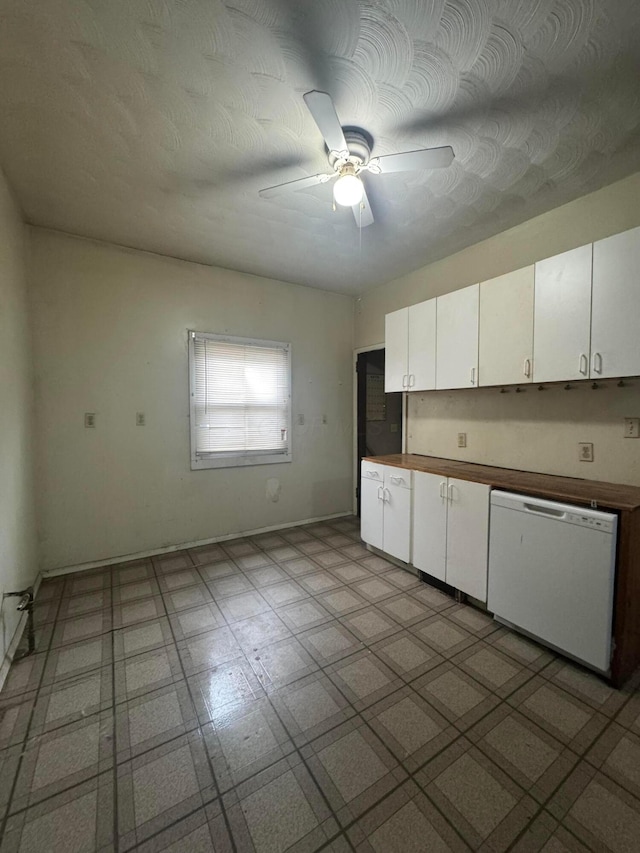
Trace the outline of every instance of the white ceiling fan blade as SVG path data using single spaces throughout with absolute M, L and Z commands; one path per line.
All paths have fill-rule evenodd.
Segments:
M 363 185 L 363 196 L 360 203 L 352 206 L 352 209 L 356 224 L 359 228 L 363 228 L 373 224 L 374 220 L 366 190 Z
M 453 149 L 449 146 L 425 149 L 408 152 L 381 156 L 373 159 L 373 165 L 377 165 L 382 173 L 388 173 L 430 169 L 446 167 L 450 166 L 454 158 Z
M 291 191 L 296 191 L 327 182 L 337 176 L 334 174 L 328 174 L 322 173 L 288 182 L 259 190 L 259 196 L 263 198 L 270 198 Z
M 329 151 L 348 151 L 347 144 L 331 96 L 324 92 L 313 90 L 303 95 L 306 104 L 327 145 Z

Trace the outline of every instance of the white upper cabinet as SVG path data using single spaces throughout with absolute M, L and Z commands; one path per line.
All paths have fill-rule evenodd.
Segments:
M 600 378 L 640 375 L 640 228 L 636 228 L 593 243 L 593 272 L 590 376 L 595 379 Z
M 385 318 L 385 392 L 410 390 L 431 390 L 435 389 L 436 355 L 436 300 L 433 299 L 387 314 Z
M 436 388 L 441 389 L 468 388 L 477 386 L 478 358 L 479 283 L 437 298 L 437 345 L 436 368 Z
M 385 393 L 407 390 L 408 377 L 408 348 L 409 308 L 404 308 L 385 315 Z
M 527 383 L 532 381 L 533 371 L 534 265 L 480 283 L 479 320 L 479 385 L 484 386 Z
M 589 374 L 592 262 L 592 243 L 536 263 L 535 271 L 534 350 L 534 363 L 533 378 L 536 383 L 585 379 Z
M 408 334 L 408 384 L 409 390 L 415 391 L 432 390 L 436 388 L 436 299 L 431 299 L 409 307 Z

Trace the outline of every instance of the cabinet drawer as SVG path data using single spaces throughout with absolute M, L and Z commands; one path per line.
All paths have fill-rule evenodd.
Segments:
M 382 484 L 384 481 L 384 472 L 389 467 L 367 461 L 362 461 L 361 474 L 362 479 L 370 480 L 374 480 Z
M 399 488 L 412 489 L 413 483 L 413 472 L 410 470 L 388 466 L 384 466 L 384 485 L 387 487 L 395 487 Z

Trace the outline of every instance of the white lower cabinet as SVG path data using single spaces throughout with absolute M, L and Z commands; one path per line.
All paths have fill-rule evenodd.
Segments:
M 411 562 L 411 519 L 412 471 L 364 461 L 362 465 L 361 488 L 361 538 L 367 543 L 405 562 Z
M 413 566 L 484 603 L 487 598 L 487 579 L 490 485 L 448 478 L 433 474 L 415 471 L 414 476 L 413 501 Z

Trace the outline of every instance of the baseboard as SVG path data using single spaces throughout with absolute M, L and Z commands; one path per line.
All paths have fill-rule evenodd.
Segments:
M 42 578 L 49 578 L 134 560 L 147 558 L 190 548 L 198 547 L 250 536 L 254 536 L 300 526 L 342 518 L 352 517 L 352 512 L 344 511 L 338 513 L 291 522 L 238 532 L 216 537 L 188 542 L 156 549 L 129 554 L 117 555 L 106 559 L 88 562 L 46 570 L 42 572 Z
M 16 651 L 21 640 L 27 619 L 27 614 L 23 612 L 19 620 L 0 667 L 0 691 L 2 688 L 7 676 Z M 34 594 L 35 599 L 43 576 L 39 572 L 33 584 Z M 17 603 L 18 599 L 7 599 L 8 602 L 13 601 Z

